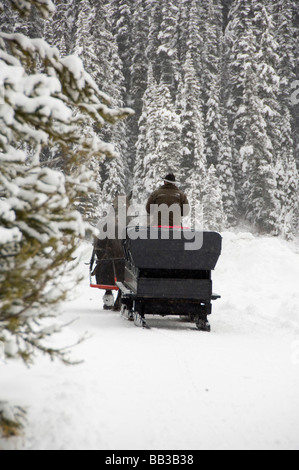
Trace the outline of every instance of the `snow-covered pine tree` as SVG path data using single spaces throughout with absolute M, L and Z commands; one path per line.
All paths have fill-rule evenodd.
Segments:
M 158 174 L 158 170 L 159 158 L 157 150 L 158 143 L 161 139 L 162 125 L 160 121 L 161 99 L 158 86 L 153 77 L 153 80 L 145 96 L 145 110 L 141 119 L 141 126 L 145 128 L 137 142 L 137 153 L 136 165 L 140 165 L 140 170 L 135 175 L 135 182 L 137 177 L 140 190 L 139 194 L 134 187 L 134 192 L 140 203 L 144 202 L 150 194 L 157 186 L 161 180 L 162 176 Z M 150 101 L 152 96 L 156 97 L 155 101 L 151 103 Z M 144 135 L 144 141 L 141 140 Z M 150 102 L 146 102 L 148 98 Z
M 159 46 L 157 50 L 157 54 L 161 65 L 161 79 L 169 88 L 174 98 L 176 92 L 180 74 L 179 70 L 178 55 L 179 46 L 178 45 L 178 21 L 179 15 L 178 0 L 169 0 L 166 2 L 162 2 L 162 19 L 158 36 Z
M 20 34 L 0 34 L 0 90 L 4 104 L 0 108 L 0 197 L 1 239 L 0 252 L 1 262 L 0 285 L 0 342 L 7 358 L 18 356 L 29 362 L 38 350 L 50 355 L 65 358 L 65 353 L 54 349 L 45 341 L 50 330 L 44 329 L 43 318 L 54 315 L 54 307 L 66 294 L 66 289 L 61 282 L 61 275 L 67 272 L 80 237 L 84 236 L 86 228 L 79 213 L 73 208 L 76 201 L 94 188 L 87 168 L 92 155 L 100 157 L 106 154 L 114 155 L 113 147 L 97 138 L 86 138 L 82 133 L 82 126 L 92 119 L 100 128 L 107 122 L 112 123 L 129 114 L 129 110 L 111 108 L 110 98 L 100 90 L 84 69 L 81 61 L 73 56 L 61 58 L 57 49 L 50 47 L 43 39 L 30 39 Z M 40 153 L 43 146 L 50 146 L 59 145 L 65 157 L 64 173 L 40 165 Z M 46 15 L 53 11 L 53 3 L 35 0 L 34 4 Z M 31 2 L 27 1 L 23 5 L 30 11 Z
M 62 2 L 55 0 L 54 1 L 56 9 L 52 17 L 46 22 L 45 27 L 45 38 L 49 44 L 58 48 L 61 55 L 63 57 L 71 53 L 71 28 L 70 13 L 72 10 L 71 6 L 72 0 L 67 0 Z
M 12 7 L 10 0 L 2 0 L 0 6 L 0 17 L 1 31 L 6 33 L 10 33 L 14 32 L 18 16 L 14 9 Z
M 277 145 L 277 179 L 279 195 L 282 207 L 279 224 L 281 228 L 281 232 L 290 238 L 294 232 L 295 234 L 298 224 L 298 212 L 299 208 L 298 195 L 298 172 L 296 167 L 295 154 L 295 143 L 296 135 L 291 127 L 295 128 L 295 121 L 290 104 L 290 93 L 291 85 L 296 78 L 296 49 L 295 30 L 293 22 L 293 9 L 294 5 L 291 0 L 278 0 L 271 5 L 275 21 L 274 35 L 277 43 L 278 63 L 278 73 L 280 78 L 279 99 L 279 104 L 280 114 L 277 123 L 277 134 L 279 138 Z
M 291 125 L 289 108 L 289 104 L 283 93 L 288 93 L 284 82 L 281 86 L 280 81 L 279 72 L 283 77 L 283 69 L 286 68 L 288 60 L 285 57 L 282 63 L 277 52 L 279 47 L 275 39 L 274 26 L 272 20 L 265 7 L 261 2 L 255 2 L 254 9 L 254 17 L 253 24 L 255 28 L 257 41 L 259 45 L 256 59 L 257 63 L 257 74 L 259 78 L 259 83 L 258 92 L 263 104 L 262 112 L 265 114 L 266 130 L 267 134 L 271 140 L 273 149 L 273 164 L 276 169 L 278 175 L 277 182 L 278 191 L 277 196 L 280 202 L 281 207 L 280 216 L 280 222 L 277 228 L 279 233 L 289 236 L 291 232 L 295 227 L 295 215 L 298 205 L 298 188 L 295 182 L 298 176 L 293 151 L 294 147 L 291 132 Z M 292 68 L 290 63 L 288 69 L 290 73 Z
M 96 11 L 91 2 L 91 0 L 81 0 L 79 6 L 78 15 L 76 25 L 76 34 L 75 39 L 74 52 L 77 56 L 82 57 L 85 67 L 93 77 L 95 79 L 96 77 L 98 64 L 96 47 L 95 40 L 92 34 L 94 26 L 94 20 Z
M 205 140 L 200 87 L 197 78 L 191 51 L 189 51 L 186 56 L 186 60 L 182 68 L 182 78 L 178 89 L 177 108 L 180 115 L 182 130 L 181 138 L 182 152 L 182 162 L 180 171 L 181 177 L 181 182 L 184 188 L 188 191 L 188 187 L 193 186 L 193 179 L 195 168 L 206 167 L 205 148 Z M 201 160 L 202 164 L 198 165 L 197 159 Z M 201 175 L 196 176 L 201 178 L 204 174 L 200 171 Z
M 272 8 L 273 15 L 275 24 L 274 33 L 277 46 L 277 51 L 279 58 L 278 72 L 280 77 L 280 85 L 279 100 L 281 108 L 281 115 L 285 115 L 284 111 L 286 108 L 290 112 L 292 132 L 291 137 L 294 142 L 294 147 L 297 139 L 296 124 L 296 107 L 298 111 L 298 107 L 293 105 L 290 101 L 290 95 L 292 91 L 292 85 L 298 76 L 297 69 L 298 43 L 298 33 L 294 24 L 295 12 L 298 11 L 297 4 L 292 0 L 277 0 L 270 4 L 268 8 Z
M 299 178 L 298 171 L 294 155 L 294 145 L 292 136 L 290 111 L 285 107 L 283 107 L 284 111 L 278 124 L 279 135 L 280 137 L 277 150 L 278 157 L 276 161 L 275 169 L 277 177 L 277 187 L 278 191 L 277 196 L 279 200 L 281 209 L 277 225 L 280 233 L 288 238 L 292 238 L 297 231 L 299 219 L 299 186 L 298 182 Z
M 256 46 L 256 55 L 255 60 L 257 69 L 256 70 L 258 78 L 258 93 L 262 103 L 262 108 L 261 110 L 265 117 L 266 126 L 266 131 L 272 143 L 273 149 L 274 162 L 278 156 L 276 154 L 278 143 L 280 137 L 277 124 L 281 117 L 279 113 L 279 93 L 280 79 L 278 74 L 279 62 L 279 57 L 277 53 L 278 46 L 274 36 L 274 27 L 272 19 L 262 1 L 255 1 L 253 8 L 253 21 L 252 23 Z
M 82 59 L 84 66 L 87 71 L 99 85 L 105 83 L 103 70 L 99 65 L 99 56 L 97 48 L 96 39 L 93 34 L 96 11 L 90 0 L 81 0 L 76 10 L 76 27 L 74 35 L 74 44 L 73 48 L 74 54 Z M 98 210 L 101 178 L 100 169 L 103 171 L 104 164 L 94 157 L 90 162 L 89 169 L 93 174 L 92 178 L 97 186 L 97 190 L 81 198 L 78 208 L 84 216 L 85 220 L 88 220 L 92 225 L 96 225 L 99 215 Z M 85 126 L 82 132 L 91 137 L 95 136 L 94 128 L 91 124 L 89 127 Z M 101 66 L 105 58 L 101 57 L 102 61 Z M 103 28 L 100 33 L 103 34 Z M 67 16 L 64 13 L 63 17 Z M 101 8 L 101 1 L 99 7 Z M 111 81 L 111 76 L 109 82 Z
M 52 46 L 58 48 L 60 56 L 64 57 L 72 53 L 73 45 L 72 36 L 73 22 L 73 16 L 76 4 L 76 1 L 72 0 L 67 0 L 64 2 L 57 0 L 53 0 L 55 7 L 55 11 L 44 23 L 44 39 Z M 47 147 L 43 148 L 40 159 L 53 169 L 58 169 L 63 170 L 65 156 L 61 155 L 61 149 L 56 144 L 50 147 L 52 148 Z M 34 30 L 34 23 L 30 25 Z
M 112 99 L 113 106 L 122 107 L 124 103 L 124 96 L 129 102 L 130 98 L 126 94 L 126 81 L 123 73 L 124 67 L 120 58 L 118 45 L 116 39 L 112 31 L 113 29 L 111 17 L 107 8 L 106 2 L 99 4 L 98 0 L 92 0 L 96 10 L 93 33 L 96 38 L 98 61 L 98 71 L 101 75 L 95 80 L 102 84 L 101 87 Z M 136 155 L 131 156 L 129 145 L 129 130 L 135 117 L 133 115 L 128 121 L 120 121 L 111 128 L 104 135 L 106 140 L 113 142 L 117 153 L 112 161 L 106 158 L 103 166 L 104 170 L 108 176 L 109 186 L 104 180 L 101 189 L 99 204 L 112 204 L 112 203 L 117 194 L 128 195 L 132 184 L 132 177 L 131 170 L 134 163 L 134 156 Z M 98 27 L 102 33 L 98 35 Z
M 227 220 L 228 224 L 232 226 L 236 224 L 237 216 L 236 218 L 237 210 L 237 201 L 235 189 L 235 183 L 233 171 L 233 159 L 232 148 L 230 140 L 227 119 L 223 109 L 222 113 L 221 132 L 220 157 L 216 168 L 222 195 L 223 207 Z
M 128 121 L 127 132 L 127 141 L 128 151 L 127 151 L 129 167 L 130 172 L 133 172 L 136 155 L 136 143 L 139 135 L 138 122 L 141 116 L 143 103 L 142 99 L 147 87 L 147 77 L 148 63 L 146 55 L 146 51 L 148 42 L 148 22 L 146 6 L 146 2 L 143 0 L 135 0 L 132 10 L 132 29 L 131 34 L 132 42 L 130 48 L 131 61 L 130 72 L 130 83 L 127 92 L 130 104 L 133 108 L 135 112 L 135 116 Z
M 148 29 L 147 12 L 145 6 L 145 2 L 142 0 L 135 0 L 134 7 L 132 33 L 134 39 L 131 70 L 131 81 L 130 90 L 132 97 L 134 110 L 136 111 L 136 115 L 139 119 L 142 111 L 142 98 L 147 86 L 147 75 L 148 65 L 146 55 L 146 50 L 148 38 Z
M 273 32 L 276 43 L 276 51 L 279 57 L 278 61 L 279 61 L 278 67 L 280 79 L 280 103 L 286 105 L 289 109 L 290 103 L 290 91 L 292 82 L 296 79 L 296 65 L 297 61 L 296 46 L 296 31 L 293 22 L 293 14 L 294 4 L 293 0 L 276 0 L 273 2 L 269 2 L 269 9 L 272 5 L 272 11 L 274 23 L 274 28 Z
M 35 6 L 34 8 L 32 8 L 29 16 L 27 21 L 26 30 L 22 31 L 19 31 L 25 34 L 31 38 L 39 38 L 44 37 L 45 33 L 45 21 L 41 16 L 38 10 Z M 14 32 L 19 32 L 16 28 Z
M 148 20 L 149 23 L 148 38 L 146 50 L 146 55 L 153 72 L 154 78 L 159 82 L 161 75 L 161 64 L 157 52 L 160 45 L 159 38 L 159 33 L 161 28 L 162 16 L 162 2 L 159 0 L 145 0 Z
M 180 64 L 184 63 L 186 59 L 187 53 L 190 53 L 192 58 L 195 71 L 201 86 L 203 85 L 202 81 L 203 71 L 202 60 L 203 56 L 204 34 L 205 30 L 204 23 L 203 4 L 197 0 L 184 0 L 179 3 L 180 15 L 178 23 L 179 33 L 178 47 L 179 49 L 179 60 Z
M 172 100 L 170 91 L 168 87 L 165 83 L 161 82 L 158 88 L 158 92 L 159 102 L 157 120 L 160 124 L 161 131 L 159 137 L 156 148 L 157 160 L 154 164 L 153 178 L 151 179 L 153 186 L 158 186 L 164 176 L 170 171 L 174 173 L 179 178 L 181 178 L 182 150 L 181 143 L 181 133 L 182 129 L 180 119 Z
M 125 81 L 125 88 L 127 93 L 129 93 L 131 81 L 131 76 L 132 56 L 131 52 L 132 44 L 132 27 L 133 9 L 132 11 L 133 4 L 132 0 L 110 0 L 109 7 L 109 12 L 112 28 L 112 32 L 116 40 L 118 46 L 119 56 L 123 65 L 123 73 Z
M 190 207 L 190 214 L 187 220 L 184 220 L 184 223 L 193 229 L 201 230 L 205 229 L 204 222 L 204 213 L 203 200 L 205 188 L 207 181 L 207 173 L 208 173 L 206 160 L 199 154 L 196 151 L 194 157 L 193 169 L 189 171 L 189 176 L 186 181 L 185 185 L 187 189 L 186 188 L 186 192 L 188 199 Z
M 296 76 L 295 87 L 292 91 L 298 90 L 298 85 L 297 81 L 299 76 L 299 65 L 297 59 L 299 55 L 299 17 L 298 4 L 296 0 L 292 0 L 294 34 L 295 50 L 296 65 L 295 72 Z M 292 104 L 293 133 L 293 138 L 295 146 L 295 158 L 298 170 L 299 172 L 299 104 L 296 99 L 296 102 Z
M 154 157 L 161 130 L 157 118 L 157 112 L 156 108 L 158 101 L 158 86 L 153 74 L 153 68 L 150 66 L 148 74 L 148 83 L 146 91 L 143 98 L 143 107 L 142 114 L 139 121 L 139 135 L 136 147 L 136 161 L 134 171 L 133 196 L 134 201 L 138 204 L 142 204 L 150 191 L 150 189 L 146 189 L 147 180 L 146 176 L 148 164 Z
M 106 157 L 103 164 L 103 172 L 101 172 L 101 181 L 99 178 L 100 188 L 98 192 L 98 202 L 94 201 L 98 206 L 97 211 L 103 212 L 103 207 L 105 210 L 107 206 L 112 204 L 115 198 L 119 195 L 129 195 L 131 185 L 131 181 L 128 177 L 128 164 L 124 157 L 126 154 L 125 137 L 123 143 L 120 139 L 120 137 L 125 135 L 125 127 L 116 123 L 114 132 L 109 135 L 112 142 L 115 142 L 115 150 L 117 152 L 112 160 Z
M 161 185 L 163 177 L 171 171 L 179 175 L 182 155 L 180 138 L 181 132 L 181 127 L 180 118 L 176 112 L 174 104 L 173 104 L 168 86 L 163 83 L 158 85 L 150 70 L 148 87 L 144 97 L 144 106 L 142 115 L 140 121 L 140 135 L 137 144 L 137 155 L 135 171 L 134 190 L 134 199 L 138 202 L 143 203 L 152 191 Z
M 238 216 L 243 217 L 242 205 L 243 201 L 243 178 L 242 163 L 240 160 L 240 149 L 244 143 L 244 130 L 238 121 L 238 110 L 242 104 L 247 63 L 248 61 L 248 33 L 252 28 L 252 0 L 233 0 L 228 16 L 228 24 L 225 33 L 224 43 L 226 48 L 225 53 L 225 57 L 227 66 L 226 99 L 226 107 L 231 140 L 232 142 L 234 171 L 239 210 Z
M 204 4 L 207 9 L 206 15 L 205 36 L 205 40 L 203 48 L 203 75 L 202 73 L 204 104 L 206 144 L 206 154 L 208 165 L 214 164 L 215 167 L 219 161 L 221 140 L 221 60 L 223 43 L 222 22 L 222 13 L 221 2 L 218 0 L 210 0 Z
M 221 190 L 215 167 L 212 164 L 209 168 L 205 184 L 203 191 L 202 203 L 203 209 L 203 228 L 206 230 L 216 231 L 220 232 L 225 228 L 227 221 L 223 206 Z
M 186 191 L 190 205 L 191 211 L 189 218 L 189 225 L 193 228 L 203 228 L 203 209 L 202 202 L 207 175 L 207 163 L 205 153 L 205 141 L 201 97 L 201 92 L 192 57 L 191 49 L 187 54 L 182 73 L 182 80 L 179 86 L 177 105 L 180 114 L 182 130 L 182 135 L 181 139 L 182 147 L 181 182 L 183 183 L 183 189 Z
M 177 95 L 177 107 L 181 118 L 182 130 L 182 150 L 183 154 L 181 170 L 183 188 L 187 194 L 191 209 L 190 215 L 184 223 L 198 229 L 203 227 L 203 209 L 202 202 L 207 175 L 206 145 L 203 114 L 204 94 L 203 90 L 207 85 L 203 79 L 203 56 L 205 27 L 204 4 L 195 0 L 185 0 L 179 4 L 180 11 L 179 30 L 179 58 L 182 72 Z
M 2 1 L 4 13 L 0 19 L 1 31 L 6 32 L 16 32 L 24 34 L 27 36 L 32 38 L 37 37 L 43 37 L 44 33 L 45 25 L 45 20 L 41 16 L 37 8 L 33 5 L 28 14 L 24 17 L 20 18 L 20 14 L 17 13 L 15 8 L 13 8 L 11 0 L 6 0 Z
M 243 178 L 242 163 L 240 160 L 240 149 L 244 143 L 244 130 L 238 120 L 238 111 L 242 104 L 244 89 L 244 85 L 248 60 L 248 33 L 252 27 L 252 9 L 251 0 L 233 0 L 228 17 L 228 24 L 225 33 L 225 59 L 227 66 L 227 77 L 225 94 L 226 98 L 225 106 L 227 110 L 227 114 L 231 140 L 233 144 L 233 169 L 235 177 L 239 211 L 238 216 L 242 217 L 243 187 Z
M 227 105 L 228 111 L 229 123 L 233 128 L 235 115 L 239 108 L 243 98 L 244 84 L 246 74 L 247 56 L 246 52 L 247 48 L 247 43 L 248 33 L 252 28 L 252 19 L 253 13 L 251 0 L 233 0 L 233 2 L 229 12 L 228 23 L 225 33 L 226 59 L 229 65 L 229 80 L 227 84 L 229 88 L 229 101 Z M 240 135 L 241 143 L 244 136 Z
M 112 103 L 116 106 L 122 106 L 122 100 L 124 80 L 116 42 L 111 32 L 112 27 L 103 1 L 84 0 L 79 4 L 74 53 L 82 58 L 85 68 L 101 88 L 112 97 Z M 126 131 L 124 123 L 117 123 L 112 129 L 107 128 L 102 132 L 94 127 L 89 129 L 89 134 L 97 133 L 107 141 L 113 141 L 117 152 L 114 159 L 106 159 L 99 168 L 99 162 L 92 161 L 92 166 L 94 174 L 94 178 L 97 182 L 97 197 L 92 194 L 87 198 L 86 203 L 92 210 L 92 220 L 96 220 L 104 207 L 112 203 L 117 194 L 124 194 L 128 177 L 128 164 L 126 158 Z M 83 212 L 87 214 L 86 206 Z
M 258 66 L 255 60 L 257 56 L 254 44 L 255 39 L 251 30 L 248 34 L 247 65 L 244 84 L 243 102 L 237 114 L 240 126 L 244 129 L 245 137 L 244 144 L 240 151 L 243 164 L 243 169 L 246 179 L 244 186 L 245 198 L 244 198 L 246 217 L 257 229 L 261 233 L 268 233 L 277 234 L 278 230 L 277 223 L 280 207 L 277 197 L 277 178 L 275 172 L 275 165 L 272 142 L 267 133 L 267 124 L 263 107 L 263 102 L 259 95 L 259 77 L 257 73 Z

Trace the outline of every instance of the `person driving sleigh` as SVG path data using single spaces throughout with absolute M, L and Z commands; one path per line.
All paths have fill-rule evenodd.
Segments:
M 152 193 L 148 200 L 146 207 L 146 211 L 151 217 L 151 225 L 161 227 L 173 227 L 182 228 L 182 218 L 187 216 L 190 211 L 190 206 L 186 194 L 179 189 L 176 185 L 176 179 L 174 173 L 170 173 L 163 179 L 165 184 Z

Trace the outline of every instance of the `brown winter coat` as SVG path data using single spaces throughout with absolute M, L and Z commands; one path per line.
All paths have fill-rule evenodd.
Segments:
M 146 208 L 148 214 L 151 214 L 151 205 L 157 205 L 159 206 L 158 210 L 152 210 L 153 220 L 151 221 L 151 225 L 166 226 L 181 226 L 183 217 L 188 215 L 190 211 L 189 203 L 187 197 L 175 184 L 166 183 L 160 188 L 152 193 L 147 203 Z M 159 207 L 164 204 L 169 208 L 175 205 L 177 209 L 178 216 L 174 218 L 173 212 L 166 213 L 162 215 Z

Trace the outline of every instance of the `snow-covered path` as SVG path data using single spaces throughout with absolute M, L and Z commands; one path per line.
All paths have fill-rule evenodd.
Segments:
M 73 357 L 85 360 L 80 366 L 68 367 L 41 358 L 30 371 L 17 364 L 1 368 L 1 397 L 29 407 L 27 433 L 18 447 L 24 449 L 147 449 L 152 450 L 179 449 L 299 449 L 299 255 L 293 245 L 272 238 L 254 238 L 250 235 L 225 234 L 223 255 L 214 274 L 215 291 L 222 294 L 222 299 L 214 304 L 214 313 L 211 318 L 212 330 L 210 334 L 200 332 L 192 325 L 173 319 L 149 318 L 150 331 L 138 329 L 115 313 L 101 311 L 101 294 L 83 284 L 78 287 L 78 297 L 66 305 L 63 322 L 78 319 L 60 335 L 59 342 L 71 343 L 86 331 L 92 336 L 74 350 Z

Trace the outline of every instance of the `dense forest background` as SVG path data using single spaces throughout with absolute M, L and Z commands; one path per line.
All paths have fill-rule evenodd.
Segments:
M 43 20 L 32 10 L 30 21 L 19 23 L 7 0 L 1 0 L 4 7 L 0 19 L 2 32 L 22 32 L 32 38 L 42 37 L 58 48 L 62 56 L 73 54 L 81 57 L 85 67 L 101 89 L 112 97 L 114 106 L 130 106 L 135 112 L 134 116 L 113 126 L 99 130 L 94 126 L 83 131 L 92 134 L 97 133 L 106 141 L 114 142 L 119 157 L 100 162 L 93 160 L 92 168 L 98 189 L 97 193 L 77 203 L 91 221 L 96 221 L 104 207 L 118 195 L 133 192 L 134 201 L 143 204 L 151 191 L 161 183 L 161 178 L 170 170 L 176 173 L 179 186 L 186 191 L 193 207 L 199 202 L 204 206 L 205 228 L 217 230 L 247 222 L 259 232 L 290 237 L 298 230 L 299 106 L 299 37 L 299 6 L 296 0 L 55 0 L 56 12 L 50 20 Z M 49 166 L 63 170 L 63 155 L 52 148 L 43 150 L 43 161 Z

